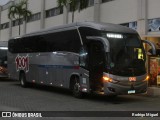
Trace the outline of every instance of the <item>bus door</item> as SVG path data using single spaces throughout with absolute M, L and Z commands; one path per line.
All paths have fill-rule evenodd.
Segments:
M 101 89 L 103 86 L 102 77 L 103 79 L 103 74 L 105 63 L 105 59 L 104 44 L 103 46 L 102 42 L 98 41 L 93 41 L 89 44 L 88 48 L 89 62 L 88 60 L 89 69 L 89 73 L 90 85 L 91 89 L 96 91 Z

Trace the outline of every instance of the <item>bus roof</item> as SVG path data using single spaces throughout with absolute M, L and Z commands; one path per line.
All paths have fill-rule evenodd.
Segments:
M 124 33 L 137 33 L 136 31 L 130 28 L 123 26 L 115 24 L 108 23 L 104 23 L 88 22 L 77 22 L 73 23 L 64 25 L 57 26 L 47 29 L 36 32 L 30 33 L 23 36 L 22 37 L 32 36 L 37 35 L 50 33 L 54 31 L 56 32 L 59 31 L 59 32 L 61 31 L 73 29 L 80 27 L 88 27 L 99 30 L 111 32 Z

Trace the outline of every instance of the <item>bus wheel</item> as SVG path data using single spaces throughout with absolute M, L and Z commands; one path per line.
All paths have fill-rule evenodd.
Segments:
M 27 88 L 26 76 L 25 78 L 25 73 L 21 72 L 23 73 L 20 73 L 20 77 L 19 78 L 21 86 L 25 88 L 26 86 Z
M 83 92 L 80 91 L 80 87 L 79 78 L 75 76 L 72 83 L 72 88 L 73 96 L 77 98 L 83 98 Z

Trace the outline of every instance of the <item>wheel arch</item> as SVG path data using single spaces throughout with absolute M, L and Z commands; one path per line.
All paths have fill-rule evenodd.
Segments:
M 73 73 L 70 75 L 69 84 L 69 89 L 73 89 L 71 88 L 74 81 L 75 76 L 76 77 L 79 78 L 80 81 L 80 74 L 78 73 Z
M 25 71 L 24 70 L 20 70 L 19 73 L 19 81 L 20 79 L 20 75 L 23 74 L 25 75 Z

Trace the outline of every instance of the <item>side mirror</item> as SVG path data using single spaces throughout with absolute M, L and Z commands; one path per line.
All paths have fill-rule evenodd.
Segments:
M 155 55 L 156 55 L 156 46 L 154 45 L 155 44 L 150 41 L 146 40 L 142 40 L 142 42 L 151 46 L 152 53 L 150 54 Z
M 87 36 L 87 39 L 90 40 L 99 41 L 103 43 L 105 52 L 110 52 L 110 45 L 109 41 L 105 38 L 96 36 Z

